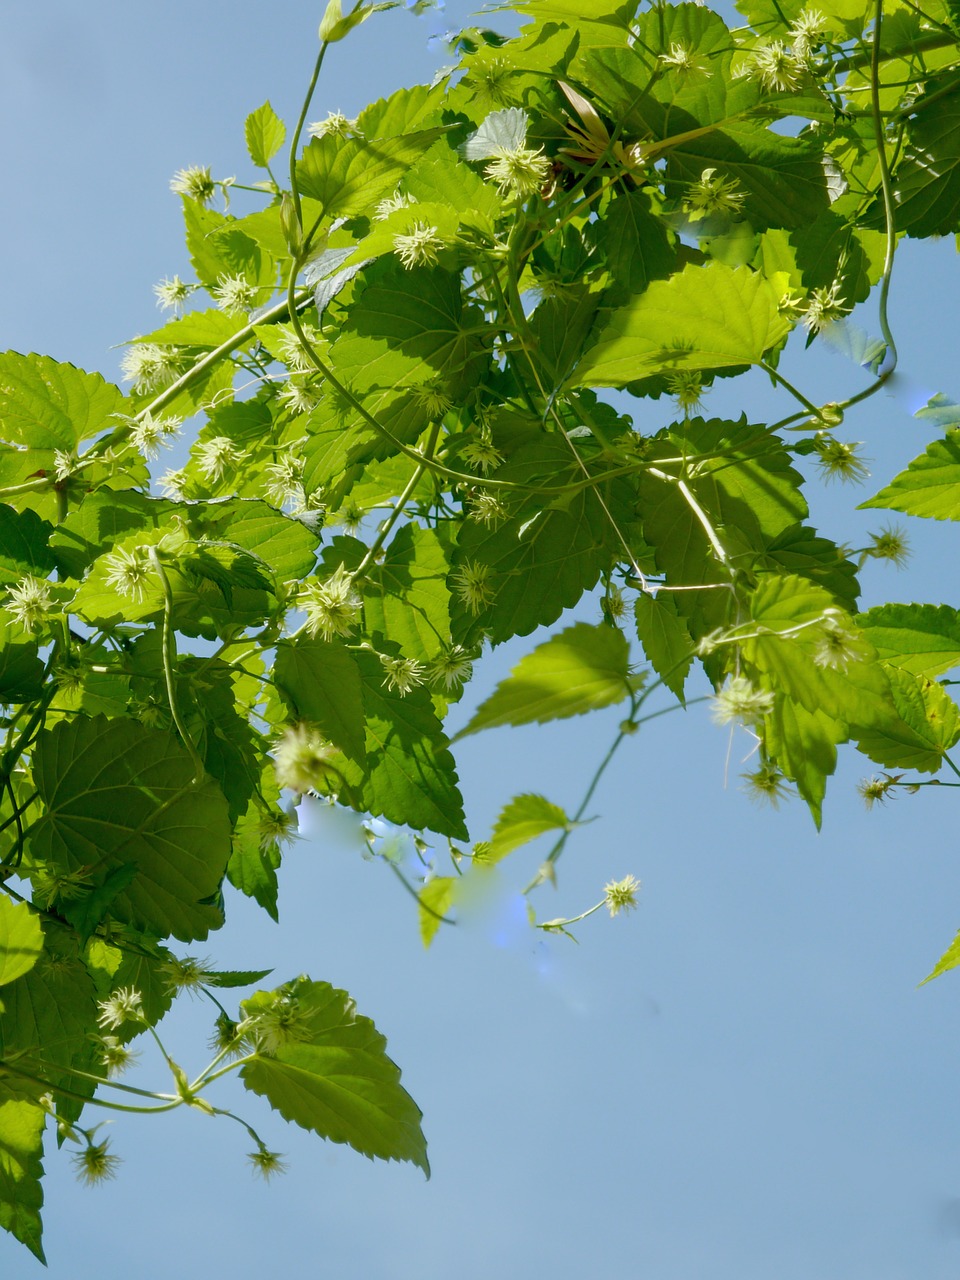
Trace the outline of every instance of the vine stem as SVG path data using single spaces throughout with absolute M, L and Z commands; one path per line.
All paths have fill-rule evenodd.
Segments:
M 898 352 L 888 319 L 888 298 L 897 240 L 891 177 L 887 155 L 880 101 L 880 44 L 883 15 L 883 0 L 876 0 L 874 27 L 871 52 L 871 100 L 874 130 L 877 149 L 886 226 L 886 251 L 878 304 L 879 322 L 890 357 L 887 367 L 880 376 L 880 381 L 886 381 L 893 373 L 898 363 Z
M 292 197 L 298 226 L 302 227 L 302 207 L 296 173 L 296 163 L 299 141 L 316 86 L 328 46 L 328 42 L 324 41 L 321 46 L 293 135 L 289 152 L 289 167 Z
M 424 449 L 424 458 L 417 465 L 412 475 L 389 514 L 381 524 L 376 537 L 370 545 L 359 566 L 352 576 L 356 578 L 360 578 L 378 554 L 391 530 L 401 515 L 406 504 L 410 499 L 428 467 L 428 461 L 432 456 L 438 438 L 440 426 L 439 422 L 435 422 L 431 428 L 430 435 Z
M 194 782 L 200 783 L 205 775 L 204 764 L 191 738 L 187 732 L 179 711 L 175 682 L 175 669 L 177 658 L 175 634 L 172 623 L 173 600 L 171 587 L 156 548 L 151 546 L 149 550 L 151 561 L 160 580 L 164 599 L 164 611 L 162 637 L 162 656 L 167 698 L 174 724 L 194 766 L 195 774 Z

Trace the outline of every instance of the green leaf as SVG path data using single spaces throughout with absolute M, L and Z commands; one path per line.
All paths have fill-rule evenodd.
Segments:
M 31 857 L 70 872 L 84 871 L 95 884 L 101 884 L 118 865 L 134 862 L 140 874 L 113 902 L 110 914 L 134 927 L 187 941 L 204 938 L 222 923 L 221 911 L 207 901 L 216 895 L 230 854 L 230 834 L 227 804 L 219 788 L 210 780 L 195 782 L 192 759 L 173 737 L 130 720 L 97 718 L 63 721 L 39 735 L 34 755 L 34 780 L 47 811 L 28 832 Z
M 369 282 L 352 307 L 342 335 L 331 352 L 342 371 L 354 371 L 351 381 L 355 391 L 415 384 L 442 378 L 448 381 L 451 398 L 476 379 L 476 366 L 482 351 L 475 330 L 481 314 L 473 307 L 464 307 L 460 276 L 440 269 L 406 269 L 394 258 L 381 260 L 365 274 Z M 418 415 L 421 431 L 424 424 L 422 409 Z
M 356 138 L 342 139 L 332 134 L 313 139 L 304 151 L 297 170 L 301 193 L 322 203 L 325 218 L 348 217 L 369 211 L 380 200 L 391 193 L 402 175 L 443 132 L 440 128 L 432 128 L 397 137 L 369 141 Z
M 21 629 L 10 624 L 0 615 L 0 703 L 30 702 L 39 697 L 43 690 L 44 666 L 38 656 L 38 646 L 36 642 L 22 639 L 23 633 Z
M 397 0 L 388 0 L 384 3 L 364 5 L 362 0 L 357 0 L 352 9 L 344 17 L 341 7 L 341 0 L 329 0 L 319 28 L 319 39 L 325 43 L 334 43 L 342 39 L 353 29 L 375 13 L 397 7 Z
M 107 915 L 110 907 L 122 891 L 126 889 L 136 876 L 139 869 L 135 863 L 131 862 L 116 866 L 100 883 L 77 899 L 65 902 L 60 908 L 61 913 L 73 927 L 82 943 L 87 941 Z
M 887 673 L 897 715 L 859 735 L 858 749 L 885 768 L 901 768 L 933 773 L 942 766 L 944 755 L 960 737 L 960 711 L 940 684 L 897 667 L 889 667 Z
M 960 665 L 960 612 L 946 605 L 890 603 L 871 609 L 857 617 L 856 622 L 884 662 L 913 674 L 934 678 Z
M 32 449 L 49 449 L 71 453 L 83 441 L 115 427 L 114 415 L 124 412 L 128 404 L 122 392 L 99 374 L 85 372 L 70 364 L 56 362 L 47 356 L 23 355 L 10 351 L 0 354 L 0 421 L 5 439 Z
M 531 841 L 550 830 L 569 830 L 573 823 L 561 808 L 540 795 L 526 792 L 511 799 L 502 810 L 494 826 L 489 845 L 488 858 L 484 861 L 497 862 L 518 847 Z
M 442 923 L 441 917 L 446 915 L 456 899 L 460 877 L 435 876 L 423 885 L 418 894 L 420 909 L 418 914 L 420 934 L 425 948 L 429 948 Z
M 703 267 L 689 265 L 666 281 L 653 281 L 647 290 L 614 312 L 580 362 L 570 381 L 575 386 L 623 386 L 644 377 L 687 369 L 717 369 L 757 363 L 790 332 L 790 323 L 778 312 L 778 292 L 764 277 L 746 268 L 732 269 L 715 261 Z
M 860 508 L 876 508 L 896 510 L 908 514 L 940 520 L 960 520 L 960 430 L 949 430 L 943 440 L 934 440 L 924 453 L 915 459 L 883 489 L 873 497 L 860 504 Z
M 17 1079 L 17 1066 L 29 1076 L 39 1077 L 55 1090 L 60 1087 L 89 1098 L 95 1090 L 93 1084 L 76 1075 L 73 1070 L 96 1071 L 96 1013 L 94 983 L 80 959 L 76 943 L 70 931 L 52 924 L 44 928 L 44 958 L 17 979 L 2 988 L 3 1011 L 0 1015 L 0 1055 L 6 1072 L 3 1083 L 32 1093 L 35 1081 Z M 75 1118 L 82 1108 L 82 1100 L 58 1099 L 59 1109 Z
M 685 620 L 680 613 L 673 595 L 665 591 L 653 596 L 644 592 L 635 600 L 635 614 L 638 637 L 653 668 L 671 691 L 683 702 L 685 681 L 691 667 L 695 648 Z
M 82 952 L 85 965 L 94 983 L 97 999 L 105 999 L 120 988 L 132 988 L 140 993 L 145 1017 L 151 1025 L 156 1025 L 171 1008 L 175 994 L 167 967 L 171 958 L 170 952 L 145 938 L 139 938 L 137 950 L 116 947 L 95 934 L 87 942 Z M 113 1033 L 125 1044 L 144 1032 L 143 1024 L 126 1023 Z
M 449 598 L 446 582 L 449 566 L 447 555 L 436 532 L 409 523 L 396 534 L 380 564 L 372 568 L 364 585 L 364 605 L 367 629 L 372 633 L 379 631 L 400 646 L 405 656 L 424 661 L 433 660 L 448 642 L 450 633 Z
M 529 497 L 491 528 L 476 520 L 463 521 L 460 526 L 454 568 L 448 581 L 452 593 L 451 612 L 454 640 L 472 646 L 484 633 L 495 643 L 552 623 L 598 581 L 601 573 L 623 551 L 615 530 L 630 525 L 634 511 L 634 492 L 626 483 L 616 480 L 595 489 L 582 488 L 569 497 L 549 495 Z M 508 463 L 498 469 L 496 478 L 532 487 L 541 482 L 548 490 L 582 481 L 583 472 L 572 458 L 569 446 L 547 436 L 517 450 Z M 471 593 L 463 582 L 478 573 L 486 575 L 480 593 Z
M 269 976 L 272 970 L 230 971 L 213 971 L 205 973 L 204 984 L 218 988 L 238 988 L 248 986 Z
M 216 307 L 205 310 L 191 311 L 182 317 L 168 322 L 160 328 L 134 340 L 134 343 L 153 343 L 180 347 L 217 348 L 232 338 L 249 323 L 243 314 L 229 315 Z M 224 271 L 225 263 L 219 268 Z
M 821 147 L 804 139 L 782 136 L 765 129 L 747 123 L 726 125 L 724 129 L 708 133 L 672 148 L 668 152 L 667 176 L 668 192 L 674 183 L 682 189 L 699 180 L 704 168 L 712 168 L 725 178 L 734 180 L 746 195 L 744 213 L 756 231 L 771 227 L 798 228 L 806 226 L 829 208 L 829 197 Z
M 42 1230 L 40 1211 L 43 1203 L 42 1178 L 42 1141 L 47 1112 L 31 1099 L 13 1096 L 0 1084 L 0 1226 L 22 1243 L 44 1264 L 45 1260 L 41 1242 Z
M 583 714 L 621 701 L 629 695 L 629 647 L 621 630 L 605 625 L 594 626 L 579 622 L 550 638 L 521 660 L 511 673 L 480 706 L 466 727 L 456 735 L 457 739 L 480 730 L 506 725 L 537 723 Z
M 226 869 L 227 880 L 240 892 L 256 901 L 274 921 L 278 921 L 278 882 L 277 873 L 281 860 L 279 849 L 275 843 L 263 849 L 259 829 L 260 810 L 254 803 L 238 824 L 234 839 L 232 853 Z
M 917 114 L 908 120 L 908 141 L 895 175 L 894 196 L 897 207 L 896 216 L 897 229 L 915 237 L 943 235 L 960 229 L 960 92 L 939 96 L 945 84 L 932 78 L 925 81 L 925 94 L 913 102 L 912 109 Z M 933 110 L 925 110 L 925 97 L 936 93 L 938 100 Z
M 766 683 L 813 713 L 821 712 L 859 732 L 889 723 L 894 714 L 889 682 L 877 659 L 876 651 L 857 630 L 852 618 L 842 615 L 828 592 L 800 577 L 763 576 L 750 602 L 750 635 L 740 644 L 744 660 L 764 676 Z M 834 629 L 845 637 L 844 651 L 835 658 L 825 642 Z
M 262 106 L 248 116 L 245 123 L 245 139 L 251 159 L 257 167 L 268 168 L 270 160 L 274 157 L 283 145 L 286 135 L 285 127 L 268 100 Z
M 340 641 L 325 641 L 302 636 L 294 640 L 278 642 L 274 678 L 281 694 L 297 716 L 316 725 L 324 735 L 352 760 L 362 762 L 365 756 L 364 708 L 360 672 L 355 658 Z
M 197 535 L 228 541 L 252 553 L 271 567 L 280 581 L 287 582 L 301 579 L 311 572 L 316 562 L 316 548 L 320 539 L 305 524 L 282 514 L 263 501 L 233 498 L 226 501 L 191 506 L 189 513 L 191 530 Z
M 36 913 L 25 903 L 15 903 L 4 895 L 0 900 L 0 986 L 10 983 L 31 969 L 36 963 L 43 951 L 43 932 Z
M 54 556 L 47 544 L 54 527 L 30 509 L 18 512 L 6 504 L 0 504 L 0 583 L 15 583 L 27 575 L 45 578 L 54 566 Z
M 937 962 L 933 970 L 923 980 L 919 985 L 923 985 L 960 965 L 960 932 L 958 932 L 953 941 Z
M 54 531 L 49 543 L 60 574 L 79 579 L 90 565 L 102 552 L 110 550 L 117 541 L 140 529 L 156 529 L 163 523 L 169 523 L 170 515 L 179 509 L 175 504 L 164 499 L 151 498 L 134 489 L 104 489 L 90 492 Z
M 773 710 L 765 719 L 765 736 L 768 753 L 785 775 L 796 783 L 798 791 L 808 805 L 818 830 L 821 826 L 826 780 L 835 771 L 837 758 L 836 745 L 848 738 L 845 726 L 820 710 L 809 711 L 801 703 L 785 698 L 776 700 Z
M 668 277 L 676 262 L 676 255 L 664 223 L 651 212 L 650 197 L 642 188 L 628 193 L 615 194 L 605 217 L 599 224 L 610 270 L 615 280 L 633 293 L 641 293 L 653 280 Z
M 476 131 L 469 135 L 460 148 L 462 156 L 469 161 L 481 161 L 497 156 L 502 150 L 515 151 L 524 147 L 528 124 L 528 117 L 526 112 L 514 106 L 489 114 Z
M 282 1000 L 288 1010 L 292 1002 L 295 1039 L 279 1046 L 271 1057 L 262 1053 L 240 1069 L 245 1087 L 266 1098 L 283 1117 L 333 1142 L 346 1143 L 367 1157 L 411 1161 L 429 1175 L 426 1145 L 420 1126 L 421 1112 L 400 1084 L 400 1071 L 386 1054 L 386 1042 L 371 1020 L 358 1014 L 348 993 L 324 983 L 302 978 L 276 992 L 259 992 L 241 1005 L 246 1017 L 269 1012 Z
M 404 695 L 386 685 L 384 668 L 375 653 L 359 650 L 355 655 L 362 679 L 366 732 L 366 771 L 357 770 L 351 765 L 346 771 L 347 779 L 360 790 L 364 805 L 371 814 L 421 830 L 429 830 L 458 839 L 468 839 L 454 761 L 428 689 L 420 686 Z

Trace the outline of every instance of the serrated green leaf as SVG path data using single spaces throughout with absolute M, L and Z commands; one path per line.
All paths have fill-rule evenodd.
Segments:
M 924 453 L 915 459 L 875 496 L 860 504 L 860 508 L 881 508 L 939 520 L 960 520 L 960 430 L 949 430 L 943 440 L 933 441 Z
M 42 1227 L 40 1212 L 43 1203 L 42 1178 L 43 1132 L 47 1116 L 45 1109 L 28 1098 L 12 1096 L 0 1085 L 0 1227 L 8 1231 L 43 1263 L 45 1259 L 41 1243 Z
M 777 689 L 812 713 L 821 712 L 859 732 L 888 723 L 895 715 L 889 683 L 872 646 L 857 630 L 852 618 L 841 615 L 828 591 L 793 575 L 762 577 L 750 603 L 751 633 L 742 643 L 741 652 L 746 662 L 763 676 L 769 687 Z M 829 635 L 838 631 L 845 637 L 841 652 L 835 656 L 829 645 Z
M 96 1009 L 94 983 L 80 959 L 75 939 L 68 930 L 50 925 L 44 928 L 44 955 L 42 960 L 13 982 L 2 988 L 3 1011 L 0 1015 L 0 1056 L 6 1069 L 5 1084 L 31 1092 L 38 1076 L 56 1091 L 60 1086 L 81 1098 L 58 1098 L 59 1110 L 75 1118 L 83 1107 L 82 1098 L 92 1096 L 95 1087 L 72 1070 L 95 1071 Z M 26 1079 L 17 1082 L 17 1067 L 25 1073 Z
M 494 826 L 489 843 L 489 852 L 485 862 L 497 862 L 515 849 L 535 839 L 550 830 L 567 830 L 573 825 L 563 809 L 537 794 L 525 793 L 512 798 L 501 811 Z
M 73 452 L 81 442 L 116 426 L 114 415 L 123 412 L 128 405 L 123 393 L 99 374 L 85 372 L 70 364 L 57 362 L 46 356 L 25 355 L 9 351 L 0 355 L 0 419 L 4 438 L 31 449 Z
M 30 970 L 36 963 L 43 951 L 43 933 L 37 914 L 25 903 L 15 903 L 5 896 L 0 898 L 0 986 L 10 983 Z
M 927 975 L 919 985 L 923 985 L 960 965 L 960 932 L 958 932 L 953 941 L 937 962 L 931 973 Z
M 482 161 L 496 156 L 503 151 L 515 151 L 524 147 L 529 119 L 526 112 L 515 106 L 489 113 L 477 130 L 470 134 L 461 147 L 461 153 L 467 161 Z
M 611 273 L 617 282 L 633 293 L 641 293 L 653 280 L 668 277 L 676 262 L 676 255 L 664 223 L 651 213 L 650 198 L 646 191 L 639 189 L 633 192 L 616 194 L 600 226 L 602 239 Z
M 570 498 L 553 502 L 532 496 L 491 527 L 477 521 L 464 521 L 460 526 L 453 570 L 447 582 L 452 592 L 451 617 L 454 641 L 473 646 L 485 634 L 495 643 L 534 631 L 538 626 L 551 624 L 597 583 L 602 571 L 621 550 L 614 528 L 628 526 L 634 514 L 633 490 L 616 480 L 597 489 L 582 489 Z M 549 490 L 581 480 L 583 475 L 567 447 L 547 436 L 520 448 L 497 473 L 497 478 L 533 487 L 541 483 Z M 486 575 L 479 596 L 463 584 L 478 573 Z
M 287 517 L 262 501 L 235 498 L 226 501 L 192 506 L 189 513 L 192 531 L 216 538 L 224 539 L 254 554 L 271 567 L 280 581 L 287 582 L 304 578 L 314 568 L 319 537 L 300 521 Z
M 316 725 L 326 737 L 352 760 L 362 762 L 365 756 L 364 712 L 361 679 L 356 659 L 340 641 L 327 641 L 301 636 L 297 640 L 278 642 L 274 678 L 280 692 L 297 716 Z
M 210 349 L 221 346 L 247 325 L 247 318 L 244 314 L 229 315 L 218 307 L 204 310 L 192 311 L 181 317 L 168 322 L 160 328 L 135 339 L 134 343 L 151 343 L 180 347 L 191 347 Z
M 82 953 L 85 966 L 93 981 L 97 999 L 105 999 L 118 989 L 131 988 L 140 993 L 145 1017 L 151 1025 L 156 1025 L 171 1008 L 176 992 L 170 981 L 170 952 L 148 938 L 140 937 L 137 950 L 115 946 L 95 934 L 87 942 Z M 130 1022 L 124 1024 L 113 1033 L 123 1042 L 128 1042 L 144 1032 L 143 1024 Z
M 576 368 L 569 382 L 576 386 L 621 386 L 651 375 L 689 369 L 717 369 L 760 363 L 765 353 L 784 339 L 790 330 L 790 323 L 778 310 L 779 297 L 775 288 L 758 273 L 713 262 L 703 267 L 689 266 L 668 280 L 652 282 L 647 290 L 614 312 Z
M 960 665 L 960 612 L 946 605 L 889 603 L 872 609 L 856 617 L 857 624 L 876 649 L 880 658 L 886 663 L 917 675 L 934 678 Z
M 286 135 L 285 127 L 268 100 L 248 116 L 245 123 L 245 139 L 251 159 L 257 167 L 268 168 L 270 160 L 274 157 L 283 145 Z
M 135 489 L 100 489 L 87 494 L 80 503 L 53 532 L 49 543 L 60 573 L 79 579 L 92 562 L 103 552 L 109 550 L 118 541 L 139 529 L 157 529 L 161 523 L 168 522 L 171 514 L 177 510 L 176 504 L 164 499 L 151 498 Z
M 4 617 L 0 616 L 0 703 L 28 702 L 40 697 L 43 690 L 44 665 L 38 656 L 38 646 L 36 642 L 23 639 L 23 630 L 10 624 Z
M 400 646 L 405 656 L 424 661 L 433 660 L 448 642 L 450 633 L 449 594 L 446 583 L 449 566 L 447 555 L 435 531 L 410 524 L 403 527 L 394 538 L 381 562 L 368 573 L 364 588 L 364 604 L 367 628 L 371 632 L 379 631 Z
M 422 886 L 418 894 L 420 935 L 425 948 L 429 948 L 443 922 L 441 918 L 445 916 L 452 906 L 455 900 L 460 877 L 435 876 Z
M 232 971 L 214 971 L 206 972 L 204 976 L 204 984 L 220 988 L 237 988 L 251 985 L 269 976 L 272 970 Z
M 808 805 L 818 831 L 822 821 L 822 808 L 827 778 L 835 772 L 837 758 L 836 745 L 848 738 L 845 726 L 820 710 L 811 711 L 799 702 L 783 698 L 777 700 L 772 711 L 765 719 L 765 737 L 768 754 L 785 776 L 794 781 L 800 794 Z
M 97 718 L 63 721 L 38 737 L 34 758 L 34 779 L 47 810 L 29 831 L 30 856 L 69 872 L 84 871 L 95 884 L 101 884 L 118 865 L 135 862 L 140 874 L 112 903 L 110 914 L 134 927 L 184 940 L 202 939 L 222 922 L 221 911 L 204 900 L 216 895 L 230 855 L 230 828 L 226 801 L 214 781 L 195 782 L 192 759 L 173 737 L 129 720 Z
M 15 583 L 26 575 L 45 578 L 54 566 L 53 554 L 47 545 L 54 527 L 30 509 L 18 512 L 6 504 L 0 504 L 0 583 Z
M 357 138 L 342 139 L 333 134 L 313 139 L 305 149 L 297 168 L 298 180 L 302 193 L 321 202 L 325 218 L 347 217 L 367 212 L 380 200 L 391 193 L 402 175 L 442 133 L 442 128 L 432 128 L 397 137 L 369 141 Z
M 137 875 L 139 869 L 136 863 L 131 862 L 121 864 L 108 873 L 100 883 L 77 899 L 71 899 L 60 906 L 61 913 L 73 927 L 81 943 L 86 942 L 107 915 L 110 907 L 122 891 L 126 889 Z
M 629 695 L 629 647 L 621 630 L 605 625 L 594 626 L 580 622 L 550 638 L 521 660 L 506 679 L 500 682 L 492 695 L 482 703 L 466 727 L 456 735 L 457 739 L 480 730 L 499 726 L 536 723 L 583 714 L 621 701 Z
M 897 667 L 888 667 L 887 672 L 896 715 L 858 736 L 857 748 L 871 759 L 887 768 L 902 768 L 932 773 L 940 769 L 945 754 L 960 737 L 960 710 L 939 683 Z
M 638 635 L 646 655 L 657 674 L 674 694 L 683 702 L 685 681 L 693 661 L 695 647 L 685 620 L 680 614 L 673 595 L 662 592 L 654 596 L 643 592 L 635 601 L 635 617 Z
M 259 992 L 241 1006 L 247 1017 L 274 1008 L 278 997 L 294 1004 L 297 1036 L 293 1042 L 280 1045 L 272 1056 L 261 1054 L 240 1069 L 245 1087 L 265 1098 L 283 1117 L 331 1141 L 347 1144 L 368 1157 L 411 1161 L 429 1175 L 425 1141 L 420 1126 L 421 1112 L 400 1084 L 400 1071 L 386 1054 L 386 1042 L 371 1020 L 358 1014 L 350 996 L 326 983 L 302 978 L 275 993 Z
M 412 688 L 406 695 L 388 687 L 384 669 L 376 654 L 361 650 L 355 655 L 362 679 L 366 735 L 366 768 L 363 772 L 350 765 L 346 771 L 347 780 L 359 789 L 365 807 L 371 814 L 421 830 L 429 830 L 458 839 L 468 839 L 454 761 L 448 747 L 448 740 L 435 713 L 429 691 L 424 687 Z
M 941 94 L 945 84 L 934 79 L 926 79 L 925 94 L 935 94 L 938 100 L 934 110 L 925 110 L 924 96 L 920 96 L 912 106 L 917 115 L 908 121 L 908 140 L 895 176 L 894 197 L 897 206 L 896 223 L 898 229 L 916 237 L 943 235 L 960 229 L 960 93 Z
M 245 817 L 237 824 L 231 856 L 226 869 L 227 880 L 238 890 L 258 903 L 274 921 L 278 920 L 278 887 L 277 871 L 280 865 L 281 857 L 278 846 L 274 843 L 263 849 L 259 829 L 260 811 L 256 805 L 251 805 Z

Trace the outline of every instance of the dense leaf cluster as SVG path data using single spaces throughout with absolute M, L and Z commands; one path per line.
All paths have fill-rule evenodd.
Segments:
M 483 869 L 544 832 L 560 833 L 540 878 L 548 876 L 578 819 L 541 795 L 509 800 L 488 840 L 470 844 L 446 720 L 484 647 L 549 626 L 598 588 L 603 611 L 543 641 L 476 712 L 462 734 L 628 705 L 617 743 L 637 730 L 645 706 L 681 705 L 695 663 L 714 686 L 716 718 L 748 725 L 759 743 L 753 788 L 773 800 L 793 788 L 819 817 L 839 744 L 851 741 L 881 769 L 871 798 L 948 765 L 960 718 L 942 677 L 960 663 L 960 616 L 952 606 L 890 604 L 859 614 L 857 572 L 867 556 L 902 557 L 895 531 L 852 554 L 811 526 L 797 456 L 813 457 L 828 475 L 856 476 L 860 463 L 840 433 L 844 414 L 883 385 L 897 362 L 885 301 L 898 238 L 960 232 L 960 20 L 950 0 L 830 0 L 814 10 L 793 0 L 742 0 L 743 29 L 696 4 L 528 0 L 516 39 L 475 28 L 454 41 L 455 64 L 434 81 L 369 105 L 354 121 L 335 116 L 290 134 L 289 174 L 277 165 L 288 131 L 266 102 L 245 123 L 257 195 L 240 216 L 214 208 L 219 183 L 201 168 L 176 175 L 194 281 L 166 280 L 157 291 L 174 318 L 128 345 L 127 390 L 41 355 L 0 355 L 0 689 L 5 737 L 0 767 L 0 1223 L 40 1257 L 42 1135 L 49 1120 L 89 1181 L 111 1175 L 113 1158 L 80 1122 L 88 1104 L 110 1105 L 129 1039 L 155 1030 L 179 989 L 251 986 L 267 975 L 213 973 L 168 947 L 200 941 L 222 925 L 228 885 L 276 915 L 277 877 L 297 795 L 306 793 L 449 842 L 450 866 L 431 864 L 418 893 L 425 941 Z M 419 1116 L 375 1027 L 330 985 L 300 978 L 220 1010 L 215 1058 L 192 1080 L 172 1061 L 173 1092 L 147 1097 L 217 1112 L 201 1091 L 228 1068 L 286 1118 L 369 1155 L 428 1164 Z M 882 341 L 857 341 L 868 385 L 844 402 L 816 406 L 780 373 L 779 358 L 795 329 L 813 339 L 879 287 Z M 960 519 L 960 411 L 938 396 L 924 413 L 943 436 L 865 505 L 936 519 Z M 786 416 L 774 424 L 702 416 L 712 383 L 759 368 L 783 389 Z M 378 5 L 343 14 L 334 0 L 323 22 L 319 60 Z M 187 421 L 189 453 L 154 483 L 149 464 Z M 250 1128 L 262 1173 L 280 1163 Z M 623 881 L 609 903 L 629 906 L 632 886 Z

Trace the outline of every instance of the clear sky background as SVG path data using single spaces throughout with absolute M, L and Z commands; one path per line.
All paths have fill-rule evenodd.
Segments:
M 303 971 L 347 988 L 382 1031 L 424 1113 L 434 1177 L 368 1160 L 286 1125 L 253 1096 L 237 1104 L 291 1168 L 268 1186 L 251 1177 L 242 1130 L 197 1114 L 115 1122 L 111 1145 L 125 1160 L 118 1180 L 87 1190 L 49 1143 L 45 1242 L 53 1280 L 248 1278 L 285 1274 L 341 1280 L 480 1280 L 548 1275 L 554 1280 L 955 1280 L 960 1273 L 959 974 L 915 989 L 960 925 L 957 793 L 930 788 L 867 814 L 854 786 L 869 769 L 848 751 L 828 794 L 821 836 L 798 801 L 777 813 L 755 809 L 738 788 L 748 737 L 730 738 L 698 707 L 660 719 L 626 745 L 594 799 L 600 819 L 573 837 L 561 862 L 559 889 L 541 891 L 540 918 L 575 914 L 600 898 L 604 881 L 633 873 L 644 881 L 639 911 L 612 921 L 600 912 L 578 930 L 581 946 L 529 930 L 518 897 L 545 851 L 535 845 L 508 858 L 489 906 L 423 953 L 413 904 L 383 864 L 363 860 L 353 836 L 311 811 L 282 871 L 279 927 L 231 893 L 227 929 L 199 950 L 222 967 L 273 966 L 278 982 Z M 250 177 L 242 120 L 266 98 L 291 122 L 313 63 L 322 4 L 166 0 L 162 5 L 51 0 L 7 11 L 0 53 L 2 163 L 0 349 L 38 350 L 118 378 L 119 342 L 159 324 L 150 286 L 188 268 L 170 176 L 183 165 L 210 164 L 216 176 Z M 902 351 L 900 393 L 870 400 L 843 430 L 865 443 L 875 477 L 857 498 L 812 479 L 808 500 L 829 534 L 859 547 L 885 517 L 851 509 L 921 450 L 934 433 L 909 413 L 934 390 L 959 396 L 960 270 L 952 241 L 905 246 L 898 260 L 892 316 Z M 529 789 L 574 808 L 621 715 L 616 709 L 589 720 L 477 736 L 460 746 L 461 776 L 474 838 L 483 838 L 509 796 Z M 465 25 L 470 9 L 458 0 L 443 14 L 377 16 L 328 57 L 311 119 L 337 108 L 351 115 L 372 98 L 430 77 L 445 55 L 427 44 L 432 31 Z M 960 603 L 957 528 L 908 520 L 916 555 L 906 572 L 869 567 L 864 598 Z M 863 385 L 863 373 L 841 357 L 798 347 L 788 367 L 813 400 L 837 399 Z M 710 395 L 710 413 L 782 414 L 781 403 L 759 379 Z M 187 1002 L 170 1020 L 175 1051 L 204 1043 L 208 1008 Z M 499 648 L 482 663 L 474 703 L 536 641 L 533 637 Z M 0 1239 L 2 1280 L 38 1278 L 40 1266 L 7 1237 Z M 641 404 L 644 430 L 663 425 L 665 408 Z M 144 1054 L 144 1079 L 168 1088 L 158 1063 Z M 576 616 L 597 619 L 596 604 L 585 600 Z

